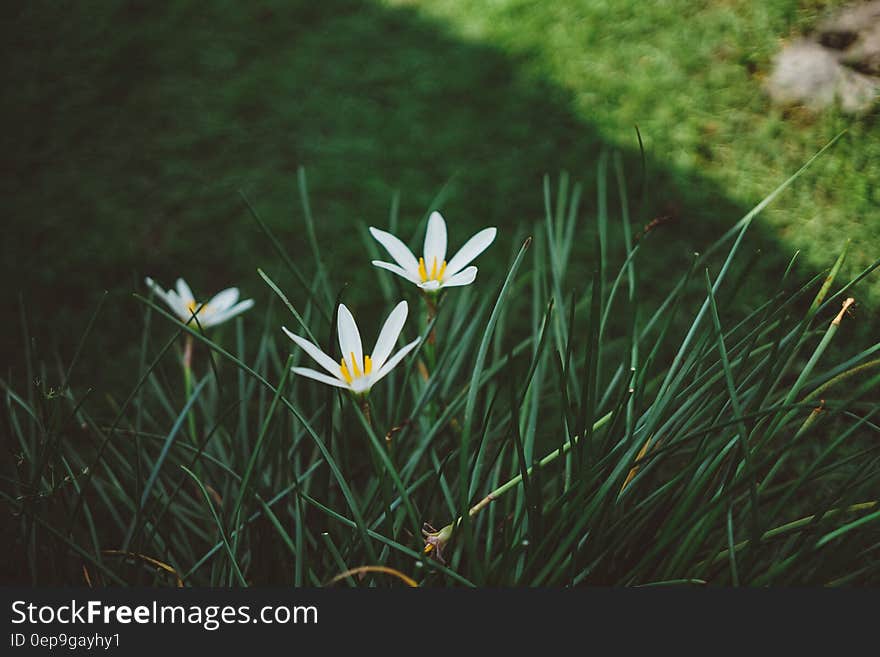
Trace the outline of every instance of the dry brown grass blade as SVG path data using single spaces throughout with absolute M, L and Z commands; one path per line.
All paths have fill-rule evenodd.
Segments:
M 630 470 L 621 488 L 621 493 L 623 493 L 634 477 L 635 477 L 639 470 L 639 465 L 647 453 L 652 441 L 650 436 L 637 455 L 633 466 Z
M 345 571 L 337 575 L 330 580 L 329 584 L 334 584 L 350 576 L 374 572 L 389 574 L 396 577 L 412 588 L 418 588 L 419 584 L 409 576 L 395 569 L 384 566 L 372 566 L 368 565 L 354 568 Z
M 93 588 L 92 582 L 87 568 L 85 564 L 84 565 L 83 563 L 82 568 L 84 579 L 87 584 L 89 588 Z
M 140 559 L 165 571 L 173 575 L 176 579 L 177 586 L 182 589 L 184 585 L 182 579 L 175 569 L 171 566 L 157 559 L 142 554 L 121 550 L 102 550 L 102 554 L 130 557 Z

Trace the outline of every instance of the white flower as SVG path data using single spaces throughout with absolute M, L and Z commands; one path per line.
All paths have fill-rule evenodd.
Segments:
M 206 303 L 201 303 L 196 301 L 188 285 L 181 277 L 176 280 L 176 291 L 170 289 L 166 291 L 148 276 L 145 281 L 158 297 L 162 299 L 181 320 L 185 323 L 193 322 L 193 315 L 196 314 L 199 326 L 206 328 L 218 325 L 247 310 L 254 305 L 254 301 L 250 299 L 236 303 L 240 294 L 238 288 L 228 288 L 218 293 Z
M 390 233 L 371 227 L 369 229 L 373 237 L 385 248 L 396 264 L 376 260 L 372 261 L 373 265 L 386 269 L 403 277 L 427 291 L 437 291 L 445 287 L 468 285 L 474 281 L 477 273 L 477 266 L 466 266 L 490 245 L 495 238 L 497 231 L 495 227 L 483 229 L 468 240 L 450 260 L 446 262 L 447 238 L 447 229 L 443 218 L 440 213 L 435 211 L 430 214 L 425 239 L 423 257 L 418 259 L 402 241 Z
M 285 333 L 316 362 L 327 371 L 329 375 L 309 368 L 295 367 L 291 369 L 295 373 L 334 386 L 347 389 L 359 395 L 369 392 L 370 388 L 389 373 L 418 343 L 419 339 L 412 341 L 390 356 L 404 325 L 408 311 L 407 301 L 401 301 L 390 314 L 383 325 L 371 354 L 364 354 L 360 333 L 352 315 L 345 305 L 339 304 L 337 327 L 339 344 L 342 357 L 338 363 L 314 344 L 282 327 Z

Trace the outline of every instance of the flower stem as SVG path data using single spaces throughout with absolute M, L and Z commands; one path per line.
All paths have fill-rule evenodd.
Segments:
M 438 308 L 438 295 L 425 293 L 423 297 L 425 304 L 425 319 L 423 331 L 431 327 L 422 350 L 425 356 L 426 362 L 426 367 L 422 372 L 423 377 L 426 381 L 430 375 L 434 371 L 436 364 L 436 331 L 432 324 L 437 316 Z
M 815 366 L 833 339 L 843 319 L 850 307 L 854 304 L 855 300 L 851 296 L 843 302 L 841 309 L 832 321 L 810 358 L 791 387 L 783 400 L 782 405 L 788 405 L 793 403 L 801 389 L 812 373 Z M 779 428 L 789 421 L 798 413 L 798 409 L 793 409 L 786 414 L 777 415 L 761 442 L 764 444 L 775 435 Z M 758 486 L 759 492 L 766 489 L 786 460 L 789 453 L 783 453 Z M 801 435 L 816 418 L 818 414 L 814 410 L 795 435 Z
M 360 400 L 360 407 L 370 427 L 373 428 L 373 425 L 371 409 L 368 398 L 365 397 Z
M 761 542 L 805 527 L 814 521 L 816 515 L 809 515 L 776 527 L 765 532 L 760 537 Z M 840 514 L 851 513 L 872 509 L 877 506 L 878 501 L 866 501 L 839 508 L 830 509 L 824 513 L 824 518 L 830 518 Z M 727 558 L 730 552 L 729 548 L 720 552 L 708 561 L 709 565 L 713 565 Z M 749 539 L 732 546 L 735 553 L 749 544 Z M 707 561 L 697 564 L 697 568 L 703 567 Z
M 560 456 L 565 454 L 575 445 L 579 442 L 580 436 L 575 436 L 573 440 L 569 441 L 565 441 L 561 448 L 553 451 L 541 459 L 537 464 L 533 465 L 527 469 L 527 474 L 531 476 L 536 466 L 542 468 L 550 464 Z M 496 499 L 522 482 L 523 477 L 522 473 L 513 478 L 490 493 L 486 498 L 491 498 Z M 596 431 L 609 422 L 613 416 L 613 412 L 610 412 L 595 422 L 593 426 L 593 431 Z M 485 499 L 473 507 L 469 513 L 472 516 L 486 505 Z
M 192 335 L 187 335 L 185 339 L 184 349 L 182 362 L 185 394 L 185 399 L 188 400 L 193 392 L 193 377 L 192 364 L 194 345 L 194 341 Z M 195 417 L 191 408 L 187 414 L 188 427 L 191 440 L 195 443 L 198 443 L 196 427 Z
M 375 454 L 371 450 L 374 466 L 380 473 L 382 491 L 387 527 L 388 537 L 393 536 L 393 518 L 391 513 L 392 495 L 392 484 L 389 475 L 380 458 Z M 371 430 L 374 430 L 371 407 L 368 397 L 365 396 L 359 399 L 359 405 L 365 419 Z M 386 440 L 389 459 L 392 459 L 391 440 Z
M 473 517 L 492 502 L 523 482 L 523 474 L 520 473 L 489 493 L 469 510 L 468 516 Z M 566 454 L 571 448 L 579 442 L 580 436 L 575 436 L 573 440 L 567 441 L 558 449 L 553 450 L 539 461 L 528 468 L 526 472 L 530 477 L 536 468 L 542 468 L 550 464 L 562 455 Z M 608 413 L 593 424 L 593 431 L 597 430 L 609 422 L 613 415 L 613 411 Z M 462 520 L 461 516 L 441 530 L 437 534 L 444 533 L 448 535 L 451 529 L 458 526 Z M 436 547 L 430 543 L 425 548 L 426 554 Z
M 425 295 L 426 305 L 426 326 L 430 326 L 437 314 L 437 297 L 434 295 Z M 433 326 L 427 340 L 428 344 L 433 346 L 436 342 L 436 332 Z

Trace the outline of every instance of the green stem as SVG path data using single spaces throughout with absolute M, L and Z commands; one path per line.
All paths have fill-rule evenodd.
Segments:
M 392 538 L 394 534 L 393 527 L 393 519 L 391 511 L 392 501 L 392 485 L 389 474 L 378 456 L 373 453 L 373 459 L 374 465 L 380 472 L 383 500 L 385 508 L 385 512 L 388 536 Z M 360 408 L 371 431 L 375 429 L 372 418 L 371 408 L 368 397 L 364 396 L 359 399 Z M 391 443 L 390 440 L 385 442 L 388 448 L 388 454 L 390 460 L 392 458 Z
M 856 375 L 874 368 L 880 366 L 880 359 L 876 359 L 861 364 L 839 374 L 822 385 L 805 397 L 803 401 L 809 401 L 815 399 L 821 399 L 821 397 L 827 390 L 844 381 Z
M 424 358 L 420 372 L 423 380 L 423 384 L 427 386 L 429 380 L 436 368 L 437 357 L 436 346 L 436 330 L 432 325 L 437 315 L 439 300 L 439 293 L 426 293 L 422 294 L 425 306 L 424 323 L 421 332 L 423 336 L 430 326 L 430 331 L 421 348 L 421 352 Z M 425 420 L 430 424 L 435 423 L 441 411 L 432 396 L 426 404 L 423 410 Z
M 814 519 L 816 515 L 809 515 L 781 525 L 767 531 L 761 536 L 761 541 L 767 540 L 794 531 L 798 530 L 810 524 Z M 871 509 L 878 505 L 878 501 L 868 501 L 841 508 L 831 509 L 824 514 L 825 519 L 843 513 L 851 513 Z M 728 558 L 730 551 L 731 550 L 727 549 L 720 552 L 710 561 L 709 565 L 713 565 Z M 749 539 L 733 545 L 733 551 L 739 551 L 750 543 Z M 697 565 L 698 569 L 703 566 L 705 562 Z
M 189 400 L 193 391 L 193 382 L 192 359 L 194 345 L 194 341 L 192 335 L 187 335 L 185 339 L 183 358 L 183 372 L 185 392 L 185 398 Z M 191 408 L 187 415 L 188 427 L 191 440 L 197 444 L 198 440 L 197 436 L 195 416 Z
M 844 302 L 840 311 L 830 324 L 825 334 L 809 360 L 802 370 L 795 383 L 789 391 L 784 400 L 783 404 L 787 404 L 792 403 L 802 387 L 811 374 L 815 366 L 832 340 L 838 329 L 843 317 L 850 306 L 854 303 L 854 299 L 850 297 Z
M 495 489 L 469 509 L 468 516 L 473 517 L 492 502 L 523 482 L 523 473 L 520 473 Z M 544 468 L 561 456 L 566 454 L 572 447 L 578 444 L 581 436 L 575 436 L 571 441 L 565 441 L 561 448 L 555 449 L 525 471 L 527 475 L 531 476 L 536 468 Z M 593 424 L 593 431 L 597 431 L 611 420 L 614 412 L 609 412 Z M 444 533 L 448 535 L 453 528 L 461 523 L 463 517 L 459 517 L 436 534 Z
M 541 459 L 537 464 L 533 465 L 527 469 L 527 473 L 530 477 L 536 467 L 542 468 L 548 465 L 565 453 L 578 443 L 580 437 L 576 436 L 572 441 L 566 441 L 561 449 L 556 449 Z M 523 477 L 522 473 L 516 476 L 490 493 L 488 497 L 497 498 L 522 482 Z M 593 424 L 593 431 L 596 431 L 606 424 L 612 418 L 613 412 L 609 412 Z M 479 502 L 468 514 L 472 516 L 475 514 L 474 508 L 481 506 Z
M 360 407 L 370 427 L 373 428 L 373 425 L 371 409 L 368 398 L 363 396 L 360 401 Z
M 783 406 L 792 404 L 835 335 L 843 318 L 850 306 L 855 302 L 851 296 L 845 300 L 840 311 L 830 324 L 823 337 L 782 402 Z M 790 420 L 798 413 L 798 409 L 794 409 L 785 415 L 778 415 L 776 421 L 772 424 L 764 438 L 761 444 L 766 444 L 775 434 L 778 429 Z M 777 473 L 787 458 L 788 453 L 783 453 L 759 485 L 759 492 L 764 491 Z M 815 421 L 818 411 L 814 410 L 795 434 L 800 435 Z
M 427 363 L 428 374 L 432 373 L 436 366 L 436 330 L 432 327 L 424 345 L 423 350 Z M 424 295 L 425 307 L 425 320 L 424 331 L 431 325 L 437 315 L 438 301 L 438 295 L 425 293 Z

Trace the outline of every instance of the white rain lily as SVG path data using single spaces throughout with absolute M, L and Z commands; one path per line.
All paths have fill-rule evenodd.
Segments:
M 218 293 L 208 301 L 203 303 L 197 302 L 190 288 L 182 278 L 178 278 L 176 282 L 176 290 L 170 289 L 166 291 L 148 276 L 145 281 L 158 297 L 163 300 L 184 323 L 189 323 L 193 321 L 193 314 L 197 317 L 198 325 L 204 328 L 216 326 L 249 309 L 254 305 L 254 301 L 250 299 L 238 302 L 240 294 L 238 288 L 228 288 Z
M 351 313 L 344 304 L 340 304 L 338 312 L 337 329 L 339 345 L 342 357 L 338 363 L 310 341 L 295 334 L 282 326 L 283 331 L 316 362 L 330 375 L 308 368 L 292 367 L 293 372 L 329 385 L 347 389 L 358 395 L 367 394 L 372 386 L 388 374 L 419 342 L 418 338 L 402 347 L 393 356 L 391 353 L 403 328 L 408 312 L 407 301 L 401 301 L 389 315 L 382 327 L 371 354 L 364 354 L 359 330 Z
M 436 292 L 445 287 L 461 286 L 471 284 L 475 279 L 478 269 L 474 266 L 466 266 L 494 241 L 497 231 L 495 227 L 483 229 L 469 239 L 447 263 L 446 257 L 447 245 L 447 231 L 445 221 L 439 212 L 433 211 L 429 218 L 425 239 L 423 256 L 418 259 L 402 241 L 390 233 L 371 227 L 369 232 L 386 250 L 396 263 L 390 263 L 376 260 L 372 261 L 373 265 L 390 271 L 408 280 L 428 292 Z

